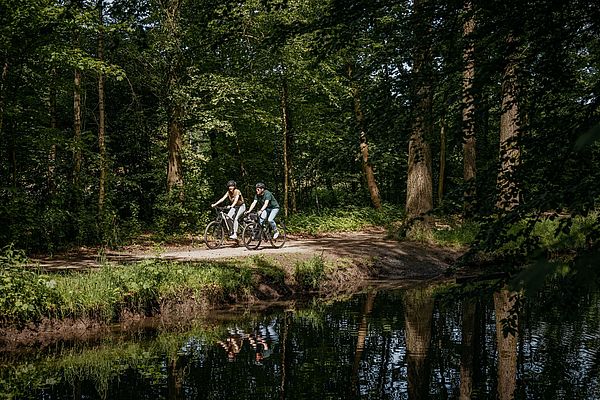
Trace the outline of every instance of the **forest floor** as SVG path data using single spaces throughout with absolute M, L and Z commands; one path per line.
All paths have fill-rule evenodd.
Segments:
M 272 258 L 283 264 L 318 256 L 330 261 L 351 260 L 356 264 L 376 266 L 376 277 L 391 280 L 428 280 L 443 275 L 447 269 L 463 252 L 458 249 L 446 248 L 420 243 L 405 241 L 399 241 L 387 238 L 383 229 L 375 228 L 366 231 L 335 233 L 317 237 L 306 237 L 289 235 L 285 246 L 279 249 L 271 247 L 270 243 L 262 243 L 258 250 L 249 250 L 235 241 L 227 241 L 221 248 L 210 250 L 198 237 L 176 243 L 157 245 L 149 241 L 123 247 L 118 250 L 100 251 L 94 248 L 81 248 L 50 256 L 33 256 L 32 261 L 48 271 L 69 270 L 77 270 L 100 267 L 104 263 L 124 264 L 151 258 L 178 261 L 191 261 L 222 260 L 260 255 L 265 257 Z

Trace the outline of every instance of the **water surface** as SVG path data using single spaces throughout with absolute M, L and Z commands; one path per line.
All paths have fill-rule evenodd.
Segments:
M 166 330 L 158 327 L 126 334 L 118 334 L 91 342 L 62 342 L 42 350 L 5 353 L 0 356 L 0 398 L 39 399 L 340 399 L 353 398 L 378 399 L 490 399 L 600 399 L 600 297 L 597 292 L 581 294 L 575 299 L 551 288 L 530 299 L 519 297 L 504 289 L 477 291 L 471 297 L 443 287 L 429 286 L 398 290 L 374 290 L 328 304 L 316 302 L 309 306 L 291 307 L 260 314 L 248 313 L 225 319 L 197 321 L 184 330 Z

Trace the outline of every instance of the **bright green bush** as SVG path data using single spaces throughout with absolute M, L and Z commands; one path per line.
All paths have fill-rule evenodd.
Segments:
M 59 298 L 56 288 L 56 281 L 41 273 L 30 269 L 26 266 L 27 260 L 22 252 L 16 251 L 11 247 L 6 247 L 0 254 L 0 323 L 22 325 L 30 321 L 37 321 L 44 316 L 52 315 L 56 309 L 59 302 Z

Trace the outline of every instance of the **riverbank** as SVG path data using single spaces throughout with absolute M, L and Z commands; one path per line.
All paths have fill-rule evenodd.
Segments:
M 53 335 L 72 336 L 85 335 L 115 323 L 124 324 L 150 317 L 167 319 L 189 318 L 212 309 L 239 304 L 249 305 L 261 301 L 278 301 L 309 296 L 328 298 L 358 291 L 374 280 L 405 281 L 422 281 L 440 279 L 451 263 L 460 255 L 461 251 L 387 239 L 383 232 L 371 231 L 308 239 L 294 238 L 281 251 L 269 248 L 254 252 L 230 246 L 222 249 L 228 256 L 214 259 L 214 252 L 193 246 L 189 248 L 166 248 L 159 252 L 137 248 L 113 256 L 105 253 L 94 262 L 73 268 L 73 260 L 54 257 L 50 266 L 40 263 L 43 268 L 33 270 L 24 266 L 28 260 L 12 260 L 13 267 L 4 267 L 3 274 L 12 281 L 10 293 L 2 302 L 3 312 L 0 341 L 36 341 L 39 337 Z M 241 252 L 240 256 L 229 254 Z

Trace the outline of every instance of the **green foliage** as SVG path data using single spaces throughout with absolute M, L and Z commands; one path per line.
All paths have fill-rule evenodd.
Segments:
M 11 247 L 5 247 L 0 254 L 0 294 L 0 323 L 21 326 L 28 322 L 39 321 L 42 317 L 54 315 L 60 300 L 57 288 L 57 282 L 48 276 L 32 269 L 27 265 L 28 261 L 23 253 L 15 250 Z
M 390 226 L 396 221 L 400 220 L 403 215 L 403 210 L 389 205 L 384 205 L 380 211 L 369 207 L 348 207 L 332 209 L 325 209 L 318 212 L 312 212 L 300 213 L 291 215 L 286 225 L 290 233 L 307 233 L 313 235 L 330 232 L 352 231 L 356 231 L 373 226 Z
M 21 254 L 7 248 L 0 259 L 1 266 L 0 279 L 2 293 L 6 293 L 0 301 L 1 324 L 22 324 L 28 322 L 34 322 L 44 317 L 73 318 L 86 318 L 106 322 L 118 319 L 123 311 L 138 314 L 153 314 L 163 303 L 186 301 L 190 299 L 207 299 L 215 302 L 224 301 L 233 296 L 244 295 L 250 291 L 254 282 L 252 267 L 232 263 L 192 263 L 182 264 L 152 260 L 125 266 L 104 265 L 100 270 L 51 276 L 25 266 Z
M 325 277 L 326 267 L 326 263 L 322 256 L 315 256 L 308 260 L 297 262 L 294 266 L 294 277 L 297 285 L 304 290 L 317 290 Z

